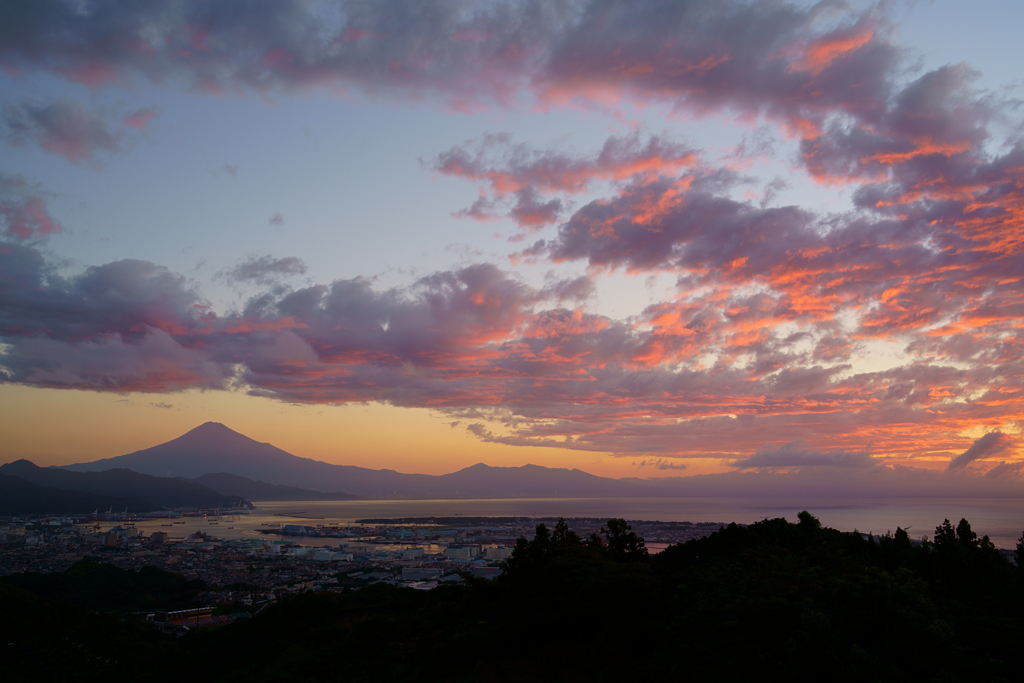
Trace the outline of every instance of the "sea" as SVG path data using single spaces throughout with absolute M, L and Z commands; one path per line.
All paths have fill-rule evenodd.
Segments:
M 800 510 L 808 510 L 826 526 L 843 531 L 857 531 L 879 535 L 902 527 L 914 538 L 932 538 L 936 527 L 948 518 L 955 526 L 961 518 L 967 519 L 978 536 L 988 535 L 997 547 L 1013 549 L 1024 532 L 1024 499 L 830 498 L 794 500 L 773 498 L 549 498 L 414 500 L 306 501 L 254 501 L 255 509 L 249 514 L 223 515 L 218 518 L 189 517 L 178 520 L 160 519 L 137 521 L 136 526 L 147 533 L 163 530 L 176 539 L 201 530 L 219 538 L 256 538 L 277 524 L 344 525 L 368 518 L 436 517 L 509 517 L 622 518 L 629 520 L 710 522 L 749 524 L 763 519 L 783 517 L 794 523 Z M 301 539 L 302 545 L 337 545 L 337 539 Z

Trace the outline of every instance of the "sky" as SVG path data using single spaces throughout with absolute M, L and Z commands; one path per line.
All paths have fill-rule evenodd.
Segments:
M 164 442 L 210 420 L 302 456 L 342 464 L 439 474 L 474 464 L 576 467 L 598 475 L 652 477 L 734 472 L 807 473 L 822 479 L 928 470 L 965 484 L 1020 478 L 1024 339 L 1024 123 L 1020 2 L 606 2 L 338 2 L 253 0 L 245 3 L 41 1 L 0 4 L 0 458 L 56 465 L 114 456 Z

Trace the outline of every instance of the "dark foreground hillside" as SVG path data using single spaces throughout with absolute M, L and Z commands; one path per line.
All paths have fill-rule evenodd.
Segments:
M 196 588 L 169 575 L 137 577 L 136 598 L 117 591 L 117 603 L 102 607 L 71 570 L 63 575 L 5 577 L 0 582 L 0 631 L 6 648 L 0 671 L 7 681 L 66 680 L 181 681 L 202 672 L 204 681 L 629 681 L 646 680 L 1014 681 L 1020 678 L 1019 651 L 1024 638 L 1024 574 L 985 539 L 977 539 L 966 522 L 939 525 L 933 542 L 914 545 L 904 531 L 874 540 L 822 528 L 811 514 L 802 513 L 798 525 L 771 519 L 743 528 L 732 525 L 706 538 L 673 546 L 652 558 L 622 520 L 610 520 L 603 536 L 581 539 L 561 523 L 551 530 L 541 526 L 534 541 L 520 540 L 501 580 L 475 580 L 426 592 L 377 584 L 356 592 L 308 594 L 279 602 L 255 617 L 179 639 L 157 635 L 114 615 L 132 605 L 153 605 L 162 591 L 166 600 L 179 600 Z M 100 581 L 117 578 L 92 566 Z

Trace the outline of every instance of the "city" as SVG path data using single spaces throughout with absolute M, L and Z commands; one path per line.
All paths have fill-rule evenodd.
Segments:
M 24 572 L 51 573 L 65 571 L 88 556 L 128 571 L 150 566 L 204 582 L 206 589 L 198 595 L 195 609 L 218 608 L 248 615 L 286 595 L 307 592 L 355 590 L 378 582 L 426 591 L 444 583 L 458 583 L 466 576 L 491 579 L 499 575 L 518 538 L 532 538 L 537 523 L 553 527 L 557 520 L 549 518 L 434 518 L 362 520 L 354 525 L 337 526 L 285 524 L 278 527 L 257 527 L 260 537 L 240 539 L 219 538 L 213 533 L 197 531 L 181 538 L 173 527 L 144 534 L 130 517 L 101 525 L 65 516 L 0 518 L 0 576 Z M 706 536 L 724 526 L 720 523 L 632 521 L 633 530 L 647 541 L 652 553 L 672 544 Z M 570 527 L 583 538 L 600 532 L 607 519 L 569 519 Z M 337 540 L 335 545 L 308 545 L 324 539 Z

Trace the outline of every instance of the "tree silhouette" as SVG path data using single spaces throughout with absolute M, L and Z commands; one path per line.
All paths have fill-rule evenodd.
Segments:
M 906 551 L 912 549 L 912 544 L 908 532 L 900 527 L 898 526 L 894 536 L 894 547 L 900 551 Z
M 580 536 L 570 529 L 564 518 L 559 518 L 552 535 L 552 540 L 556 545 L 565 546 L 573 546 L 581 544 L 582 540 Z
M 969 522 L 963 517 L 958 524 L 956 530 L 956 536 L 961 546 L 968 548 L 973 548 L 978 547 L 978 538 L 976 533 L 972 531 Z
M 956 532 L 953 528 L 948 518 L 935 528 L 934 542 L 936 550 L 942 552 L 951 549 L 956 545 L 957 539 Z
M 607 539 L 606 551 L 609 557 L 617 561 L 644 561 L 649 557 L 644 540 L 631 530 L 631 526 L 623 519 L 609 519 L 606 527 L 602 527 L 601 532 Z
M 814 531 L 822 528 L 821 522 L 807 510 L 804 510 L 797 514 L 799 528 L 805 531 Z

